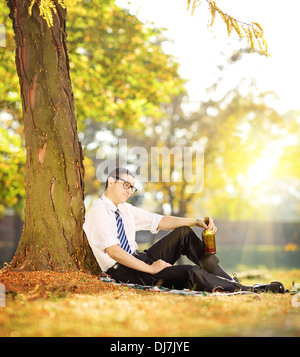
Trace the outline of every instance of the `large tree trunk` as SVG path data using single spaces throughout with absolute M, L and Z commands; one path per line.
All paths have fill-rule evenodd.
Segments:
M 27 157 L 26 166 L 26 200 L 24 229 L 15 255 L 12 264 L 16 269 L 35 270 L 49 270 L 84 269 L 90 265 L 90 269 L 95 266 L 95 260 L 89 248 L 82 227 L 84 220 L 84 172 L 82 152 L 80 143 L 78 139 L 72 88 L 69 73 L 69 60 L 67 52 L 65 25 L 66 10 L 56 3 L 56 7 L 53 12 L 53 25 L 50 29 L 41 17 L 37 4 L 33 5 L 32 16 L 28 15 L 29 0 L 7 0 L 15 33 L 16 49 L 16 65 L 19 77 L 22 102 L 26 153 Z

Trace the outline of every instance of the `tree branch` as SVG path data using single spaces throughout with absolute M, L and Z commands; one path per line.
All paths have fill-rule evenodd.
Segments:
M 254 52 L 255 47 L 257 44 L 261 51 L 261 54 L 265 54 L 267 57 L 269 56 L 267 43 L 263 36 L 263 29 L 261 25 L 255 22 L 247 23 L 239 20 L 224 12 L 216 5 L 216 1 L 212 0 L 206 0 L 207 4 L 208 3 L 211 14 L 211 22 L 210 24 L 211 28 L 214 24 L 215 16 L 217 12 L 225 23 L 227 27 L 228 36 L 230 36 L 233 29 L 237 33 L 240 39 L 246 37 L 247 42 L 250 46 L 252 52 Z M 193 0 L 192 8 L 191 13 L 193 15 L 197 6 L 201 4 L 200 0 Z M 191 0 L 187 0 L 187 10 L 190 10 Z

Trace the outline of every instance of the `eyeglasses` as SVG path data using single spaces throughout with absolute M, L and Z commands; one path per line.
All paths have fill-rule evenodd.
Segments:
M 115 177 L 115 178 L 124 182 L 123 185 L 124 189 L 129 189 L 130 187 L 131 191 L 131 194 L 134 194 L 137 190 L 137 188 L 131 185 L 130 182 L 127 181 L 119 177 Z

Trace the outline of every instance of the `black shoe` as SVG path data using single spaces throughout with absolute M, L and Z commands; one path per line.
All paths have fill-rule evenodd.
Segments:
M 285 289 L 282 283 L 280 282 L 274 281 L 269 284 L 255 284 L 253 287 L 253 292 L 266 292 L 279 293 L 283 294 L 285 291 Z

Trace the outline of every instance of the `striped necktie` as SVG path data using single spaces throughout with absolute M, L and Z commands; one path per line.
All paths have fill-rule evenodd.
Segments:
M 130 254 L 132 254 L 128 241 L 127 237 L 126 237 L 124 225 L 118 209 L 115 212 L 116 217 L 117 227 L 120 243 L 120 247 Z

